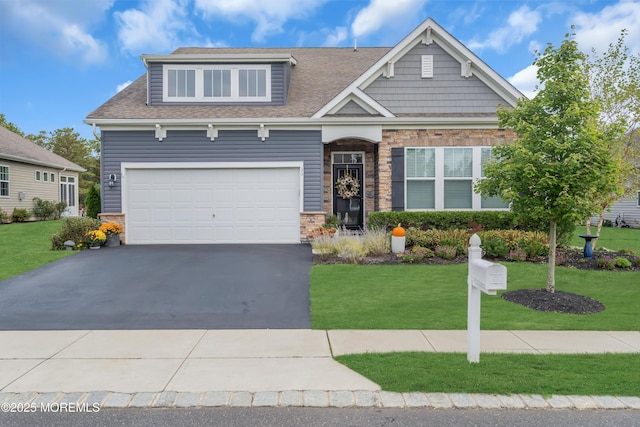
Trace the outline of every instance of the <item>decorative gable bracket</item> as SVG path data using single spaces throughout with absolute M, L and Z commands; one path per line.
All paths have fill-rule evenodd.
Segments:
M 384 70 L 383 71 L 383 76 L 387 78 L 391 78 L 394 77 L 394 68 L 395 62 L 393 61 L 388 61 Z
M 423 34 L 421 42 L 426 45 L 428 45 L 432 44 L 433 40 L 431 30 L 432 32 L 432 28 L 429 26 Z
M 264 124 L 260 124 L 260 125 L 258 129 L 258 137 L 264 142 L 269 136 L 269 129 L 264 126 Z
M 210 138 L 211 142 L 214 142 L 215 138 L 219 137 L 218 136 L 218 129 L 213 126 L 212 124 L 208 124 L 207 131 L 207 137 Z
M 461 76 L 468 78 L 472 76 L 472 61 L 468 60 L 461 63 Z
M 159 124 L 156 124 L 155 127 L 155 138 L 157 138 L 161 143 L 163 139 L 167 137 L 167 130 L 162 128 L 163 127 Z

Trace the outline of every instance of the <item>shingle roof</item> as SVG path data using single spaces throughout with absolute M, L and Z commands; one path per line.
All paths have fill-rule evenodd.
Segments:
M 223 106 L 201 105 L 171 105 L 147 106 L 147 79 L 146 73 L 86 117 L 89 119 L 137 119 L 260 118 L 306 118 L 310 117 L 363 73 L 390 50 L 390 47 L 376 48 L 359 48 L 355 51 L 351 48 L 187 48 L 178 48 L 173 54 L 291 54 L 297 61 L 292 73 L 286 105 L 278 106 Z
M 4 159 L 17 161 L 60 169 L 65 169 L 80 172 L 86 171 L 85 169 L 74 163 L 54 153 L 47 150 L 11 131 L 1 126 L 0 127 L 0 159 Z

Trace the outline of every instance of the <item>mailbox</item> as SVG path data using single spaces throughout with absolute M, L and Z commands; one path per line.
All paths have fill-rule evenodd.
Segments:
M 472 285 L 490 295 L 496 295 L 496 290 L 505 290 L 507 287 L 507 270 L 505 266 L 487 261 L 482 259 L 477 259 L 470 262 L 470 270 L 469 272 Z

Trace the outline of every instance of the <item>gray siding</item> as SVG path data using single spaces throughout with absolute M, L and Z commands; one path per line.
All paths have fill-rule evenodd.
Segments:
M 628 225 L 634 228 L 640 228 L 640 193 L 638 193 L 637 199 L 619 199 L 612 205 L 609 212 L 605 212 L 604 218 L 609 220 L 613 223 L 619 214 L 623 214 L 624 220 Z M 599 220 L 599 216 L 595 216 L 591 218 L 591 224 L 596 225 Z M 616 249 L 615 247 L 610 249 Z
M 102 212 L 116 213 L 122 211 L 121 198 L 121 179 L 110 189 L 106 184 L 109 174 L 115 173 L 120 177 L 122 162 L 257 162 L 280 161 L 304 161 L 304 211 L 322 211 L 322 196 L 323 192 L 322 169 L 323 146 L 320 131 L 270 131 L 270 137 L 263 142 L 257 135 L 257 130 L 239 131 L 219 131 L 219 137 L 212 142 L 206 135 L 206 131 L 169 131 L 161 143 L 154 136 L 154 131 L 103 131 L 102 136 L 101 153 L 102 183 Z
M 390 78 L 380 76 L 365 89 L 366 93 L 395 114 L 442 114 L 495 113 L 498 104 L 508 105 L 506 101 L 499 96 L 475 76 L 467 78 L 461 76 L 461 64 L 453 58 L 434 42 L 430 45 L 419 44 L 409 51 L 405 56 L 395 63 L 394 70 L 394 77 Z M 433 55 L 434 78 L 421 78 L 421 55 Z
M 371 115 L 367 111 L 355 102 L 353 101 L 348 101 L 338 112 L 337 110 L 336 115 Z
M 258 103 L 262 105 L 284 105 L 286 101 L 286 97 L 288 82 L 285 82 L 285 67 L 289 67 L 283 63 L 275 63 L 271 65 L 271 102 Z M 163 103 L 163 64 L 159 63 L 150 63 L 148 71 L 148 88 L 150 95 L 150 105 L 193 105 L 182 103 Z M 256 105 L 257 103 L 214 103 L 198 102 L 192 104 L 203 105 Z

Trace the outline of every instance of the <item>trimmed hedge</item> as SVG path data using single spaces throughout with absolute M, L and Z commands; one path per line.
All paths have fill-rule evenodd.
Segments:
M 458 229 L 468 229 L 471 222 L 480 225 L 485 230 L 528 229 L 525 227 L 519 227 L 515 215 L 509 211 L 445 211 L 411 212 L 401 211 L 399 212 L 373 212 L 369 214 L 369 226 L 389 230 L 400 223 L 405 228 L 413 227 L 424 230 L 433 229 L 445 230 Z

